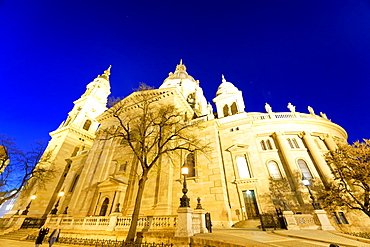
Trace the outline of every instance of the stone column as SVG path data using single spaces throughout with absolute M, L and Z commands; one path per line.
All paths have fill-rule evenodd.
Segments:
M 178 213 L 178 225 L 175 234 L 176 237 L 189 237 L 194 235 L 192 228 L 192 214 L 193 210 L 191 208 L 187 207 L 179 207 L 177 211 Z
M 333 137 L 331 135 L 327 134 L 324 137 L 324 141 L 327 146 L 329 149 L 329 150 L 333 151 L 337 149 L 337 145 L 333 139 Z
M 294 159 L 291 155 L 290 152 L 290 147 L 289 147 L 286 139 L 283 134 L 279 132 L 274 132 L 273 136 L 277 141 L 280 150 L 285 161 L 286 165 L 288 169 L 290 179 L 291 178 L 295 178 L 297 174 L 298 174 L 302 173 L 299 171 Z M 291 179 L 295 188 L 292 188 L 295 190 L 300 187 L 297 184 L 297 183 L 296 179 Z
M 298 225 L 294 216 L 294 213 L 291 211 L 283 211 L 283 214 L 286 220 L 287 224 L 287 229 L 290 230 L 298 230 L 300 229 Z
M 319 220 L 321 225 L 320 228 L 322 230 L 335 230 L 335 229 L 331 224 L 329 219 L 325 210 L 314 210 L 314 211 L 317 216 Z
M 322 154 L 316 145 L 316 144 L 313 138 L 310 133 L 306 131 L 302 133 L 302 137 L 307 146 L 316 165 L 322 180 L 325 186 L 328 185 L 329 182 L 333 180 L 332 172 L 331 171 Z

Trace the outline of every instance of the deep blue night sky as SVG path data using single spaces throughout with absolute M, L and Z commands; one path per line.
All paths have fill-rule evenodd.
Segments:
M 157 88 L 182 59 L 190 75 L 199 80 L 208 101 L 212 101 L 221 81 L 221 74 L 242 91 L 248 112 L 265 112 L 264 105 L 267 101 L 275 112 L 289 111 L 286 107 L 290 101 L 298 112 L 308 113 L 307 106 L 312 106 L 317 114 L 322 111 L 334 122 L 345 128 L 349 135 L 349 142 L 364 138 L 370 138 L 370 102 L 370 5 L 368 1 L 336 0 L 299 1 L 295 0 L 275 1 L 271 0 L 209 1 L 130 1 L 120 0 L 90 1 L 50 0 L 20 1 L 4 0 L 0 2 L 0 28 L 2 36 L 0 50 L 1 96 L 0 133 L 16 138 L 22 148 L 36 140 L 49 140 L 48 133 L 56 129 L 73 107 L 73 102 L 83 94 L 87 84 L 111 65 L 111 84 L 113 96 L 126 96 L 142 82 Z

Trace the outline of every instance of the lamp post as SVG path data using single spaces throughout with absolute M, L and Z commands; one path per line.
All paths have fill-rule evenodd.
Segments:
M 308 179 L 304 178 L 303 177 L 302 182 L 307 188 L 310 195 L 310 197 L 312 200 L 312 205 L 315 211 L 316 210 L 321 210 L 322 208 L 319 202 L 316 202 L 316 200 L 312 193 L 310 189 L 310 181 Z
M 22 213 L 22 215 L 27 215 L 29 211 L 29 209 L 33 200 L 36 198 L 36 195 L 32 195 L 30 198 L 30 201 L 26 208 Z
M 190 207 L 190 200 L 187 196 L 186 194 L 188 191 L 186 181 L 186 176 L 188 175 L 189 169 L 188 167 L 184 166 L 181 168 L 181 172 L 184 177 L 183 188 L 182 190 L 183 194 L 182 198 L 180 198 L 180 207 Z
M 61 197 L 64 196 L 65 193 L 62 191 L 60 191 L 58 195 L 58 200 L 56 204 L 55 205 L 54 209 L 52 209 L 50 214 L 51 214 L 55 215 L 57 213 L 58 209 L 58 207 L 60 200 Z

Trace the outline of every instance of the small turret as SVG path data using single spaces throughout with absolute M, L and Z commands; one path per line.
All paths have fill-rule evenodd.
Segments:
M 245 108 L 242 92 L 237 88 L 230 82 L 226 81 L 226 80 L 223 74 L 222 77 L 222 82 L 218 88 L 216 95 L 216 97 L 212 100 L 215 104 L 217 109 L 217 113 L 219 118 L 225 117 L 236 114 L 242 112 L 244 112 L 244 108 Z

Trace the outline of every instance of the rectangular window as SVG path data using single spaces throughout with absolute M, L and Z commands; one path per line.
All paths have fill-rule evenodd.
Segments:
M 240 178 L 251 178 L 251 175 L 249 167 L 246 159 L 245 156 L 237 156 L 236 159 L 237 166 L 239 177 Z
M 338 212 L 338 214 L 343 224 L 349 224 L 349 223 L 346 218 L 343 212 Z
M 341 223 L 336 212 L 331 212 L 331 216 L 332 215 L 334 219 L 336 224 L 341 224 Z

